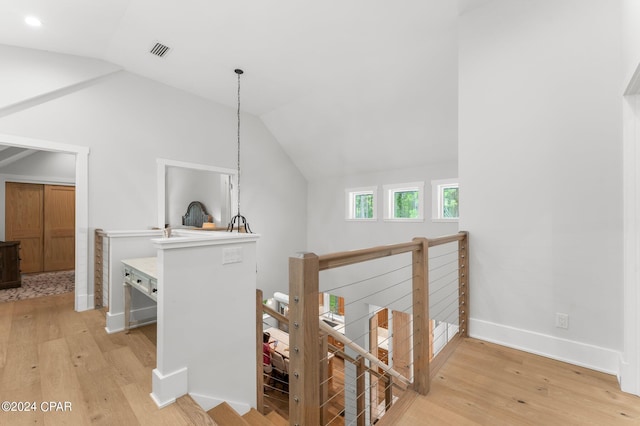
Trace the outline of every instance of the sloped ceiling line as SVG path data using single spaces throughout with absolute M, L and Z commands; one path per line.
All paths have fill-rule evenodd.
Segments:
M 1 160 L 0 161 L 0 168 L 2 168 L 19 160 L 24 158 L 37 152 L 36 150 L 29 149 L 25 149 L 8 157 Z
M 2 108 L 0 108 L 0 119 L 2 118 L 21 111 L 26 110 L 45 103 L 68 95 L 94 85 L 98 84 L 107 79 L 111 78 L 115 75 L 123 71 L 124 70 L 119 69 L 97 77 L 47 92 L 15 103 Z

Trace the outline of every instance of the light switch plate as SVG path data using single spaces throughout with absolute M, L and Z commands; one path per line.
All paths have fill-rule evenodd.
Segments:
M 232 247 L 228 248 L 223 248 L 223 264 L 241 263 L 243 260 L 243 252 L 242 247 Z

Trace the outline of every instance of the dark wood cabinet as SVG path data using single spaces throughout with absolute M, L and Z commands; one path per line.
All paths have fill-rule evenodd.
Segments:
M 8 242 L 0 242 L 0 289 L 14 288 L 21 286 L 20 261 L 19 252 L 20 243 L 17 241 L 10 241 Z

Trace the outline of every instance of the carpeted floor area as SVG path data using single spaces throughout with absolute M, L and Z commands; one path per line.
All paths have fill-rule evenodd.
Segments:
M 22 286 L 18 288 L 6 289 L 0 290 L 0 302 L 6 302 L 59 294 L 70 292 L 74 291 L 75 277 L 75 270 L 68 271 L 50 272 L 34 274 L 22 274 Z

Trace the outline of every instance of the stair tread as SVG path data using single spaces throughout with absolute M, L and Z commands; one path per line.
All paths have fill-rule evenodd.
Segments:
M 206 412 L 219 426 L 252 426 L 244 420 L 228 403 L 224 402 Z
M 264 416 L 268 419 L 276 426 L 288 426 L 289 422 L 281 416 L 277 413 L 277 412 L 273 411 Z
M 378 421 L 377 425 L 380 426 L 392 425 L 396 424 L 400 420 L 402 416 L 419 396 L 416 392 L 410 390 L 405 393 L 398 401 L 397 403 L 393 404 L 388 413 L 387 413 Z
M 176 404 L 180 407 L 184 415 L 188 417 L 190 424 L 196 425 L 207 426 L 217 426 L 216 422 L 187 394 L 181 397 L 176 400 Z
M 266 417 L 262 414 L 256 410 L 252 408 L 249 412 L 245 413 L 242 417 L 252 426 L 277 426 L 272 422 Z

